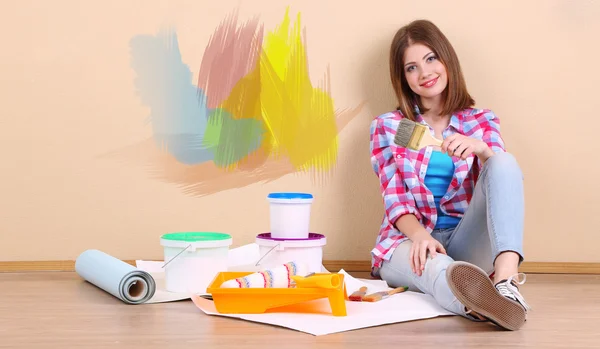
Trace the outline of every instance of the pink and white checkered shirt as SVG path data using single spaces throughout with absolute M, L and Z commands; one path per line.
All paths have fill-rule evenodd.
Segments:
M 372 258 L 373 274 L 380 268 L 383 260 L 389 260 L 395 248 L 408 238 L 395 228 L 394 224 L 398 218 L 407 213 L 413 213 L 428 232 L 432 232 L 438 217 L 433 195 L 423 183 L 433 148 L 428 147 L 415 151 L 395 145 L 394 138 L 398 125 L 403 116 L 398 110 L 380 115 L 371 122 L 370 133 L 371 165 L 379 179 L 385 210 L 376 245 L 371 252 Z M 505 152 L 504 142 L 500 134 L 500 120 L 491 110 L 467 109 L 452 115 L 449 126 L 443 133 L 444 138 L 457 133 L 484 141 L 495 152 Z M 440 207 L 449 215 L 461 218 L 468 207 L 482 165 L 475 155 L 471 155 L 465 160 L 452 156 L 455 167 L 455 172 L 447 192 L 440 201 Z M 419 114 L 416 121 L 429 127 Z

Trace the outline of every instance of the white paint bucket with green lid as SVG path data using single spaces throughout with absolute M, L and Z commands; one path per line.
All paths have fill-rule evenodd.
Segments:
M 160 242 L 164 250 L 165 286 L 168 291 L 182 293 L 204 294 L 209 284 L 219 272 L 227 271 L 229 247 L 232 243 L 232 237 L 228 234 L 213 232 L 180 232 L 161 235 Z

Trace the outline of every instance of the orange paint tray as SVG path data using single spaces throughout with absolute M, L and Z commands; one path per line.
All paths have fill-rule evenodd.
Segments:
M 338 287 L 332 288 L 310 287 L 280 288 L 220 288 L 220 285 L 226 281 L 251 274 L 254 272 L 219 272 L 207 288 L 207 293 L 211 294 L 217 311 L 224 314 L 250 314 L 265 313 L 267 310 L 323 298 L 328 298 L 332 311 L 333 316 L 347 316 L 346 305 L 347 294 L 343 274 L 338 274 L 341 281 Z M 330 275 L 332 274 L 317 273 L 312 276 L 325 275 Z

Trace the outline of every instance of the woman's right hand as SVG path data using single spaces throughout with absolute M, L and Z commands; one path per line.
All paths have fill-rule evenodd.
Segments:
M 414 214 L 404 214 L 396 221 L 395 225 L 397 229 L 405 234 L 412 242 L 409 258 L 409 262 L 414 273 L 421 276 L 424 269 L 427 258 L 428 251 L 433 259 L 438 253 L 447 254 L 441 243 L 434 239 L 418 220 Z
M 435 239 L 427 232 L 423 232 L 413 239 L 411 239 L 413 243 L 412 244 L 409 256 L 409 261 L 412 271 L 419 276 L 421 276 L 424 269 L 427 258 L 428 251 L 432 259 L 435 258 L 438 253 L 447 254 L 446 251 L 440 242 Z

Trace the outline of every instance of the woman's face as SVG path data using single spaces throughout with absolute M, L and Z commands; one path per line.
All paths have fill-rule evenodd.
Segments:
M 444 90 L 448 84 L 446 68 L 431 49 L 424 45 L 420 44 L 413 44 L 406 49 L 404 56 L 404 71 L 408 84 L 414 93 L 426 99 L 434 98 L 440 95 Z

